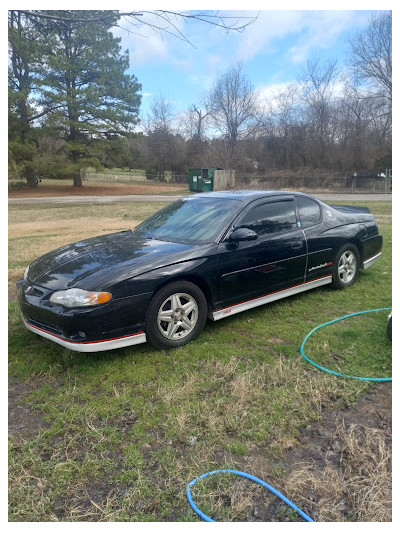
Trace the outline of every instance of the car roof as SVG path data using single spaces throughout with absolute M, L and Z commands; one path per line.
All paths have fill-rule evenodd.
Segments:
M 247 201 L 255 199 L 259 197 L 263 198 L 264 197 L 282 196 L 295 194 L 304 195 L 303 193 L 292 191 L 263 190 L 228 190 L 226 191 L 218 191 L 202 193 L 198 193 L 187 198 L 199 197 L 210 198 L 220 198 L 233 199 L 241 201 Z

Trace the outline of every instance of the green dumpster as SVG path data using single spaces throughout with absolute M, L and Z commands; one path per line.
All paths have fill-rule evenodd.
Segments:
M 198 192 L 202 191 L 202 177 L 201 179 L 202 174 L 201 169 L 189 169 L 189 190 L 194 192 Z
M 223 170 L 219 167 L 205 167 L 203 168 L 189 169 L 189 190 L 196 192 L 205 192 L 214 190 L 214 174 L 215 170 Z

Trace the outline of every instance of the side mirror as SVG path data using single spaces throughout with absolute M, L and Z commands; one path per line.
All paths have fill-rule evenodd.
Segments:
M 243 241 L 248 241 L 255 240 L 258 238 L 258 234 L 254 231 L 250 229 L 245 227 L 243 227 L 235 229 L 229 237 L 229 242 L 232 242 L 237 243 Z

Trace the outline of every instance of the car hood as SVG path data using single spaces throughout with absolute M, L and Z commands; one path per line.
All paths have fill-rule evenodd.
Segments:
M 123 271 L 126 277 L 132 277 L 162 266 L 183 260 L 194 246 L 189 244 L 183 244 L 136 237 L 131 230 L 101 236 L 73 243 L 53 251 L 37 259 L 29 266 L 28 281 L 52 290 L 60 290 L 76 286 L 93 290 L 104 290 L 108 284 Z M 88 286 L 85 282 L 89 277 L 102 280 L 101 285 L 96 288 Z M 96 276 L 101 272 L 108 275 Z

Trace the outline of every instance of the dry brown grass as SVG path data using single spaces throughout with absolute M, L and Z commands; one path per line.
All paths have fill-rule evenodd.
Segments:
M 313 464 L 305 464 L 300 466 L 292 472 L 286 483 L 286 491 L 289 497 L 294 497 L 297 501 L 310 502 L 310 497 L 316 502 L 317 516 L 317 521 L 340 521 L 347 520 L 361 522 L 386 522 L 391 521 L 391 492 L 392 488 L 390 432 L 379 429 L 368 428 L 360 425 L 351 425 L 347 427 L 342 423 L 337 426 L 336 432 L 332 437 L 332 441 L 338 441 L 342 447 L 339 469 L 328 463 L 322 471 Z
M 101 217 L 98 219 L 93 219 L 93 217 L 83 217 L 76 219 L 53 220 L 50 227 L 48 220 L 37 220 L 33 225 L 31 221 L 14 223 L 9 226 L 9 239 L 27 235 L 35 236 L 49 233 L 47 232 L 58 233 L 61 237 L 70 238 L 79 238 L 86 235 L 96 235 L 100 232 L 115 231 L 126 229 L 127 225 L 127 221 L 109 217 Z M 138 221 L 129 220 L 129 226 L 136 225 Z
M 84 183 L 82 187 L 73 187 L 72 181 L 58 180 L 45 180 L 34 188 L 25 186 L 20 188 L 9 188 L 8 197 L 13 198 L 40 197 L 65 196 L 77 196 L 93 195 L 97 196 L 112 195 L 139 194 L 139 195 L 152 194 L 180 193 L 185 194 L 188 190 L 188 184 L 148 183 L 108 183 L 92 184 Z
M 281 451 L 292 447 L 295 440 L 290 430 L 292 416 L 303 416 L 304 410 L 311 410 L 315 419 L 319 419 L 323 410 L 323 404 L 336 397 L 347 395 L 343 381 L 329 379 L 328 375 L 314 375 L 302 370 L 298 361 L 279 356 L 273 361 L 248 364 L 244 367 L 239 358 L 233 357 L 225 361 L 204 359 L 201 369 L 188 370 L 174 386 L 161 383 L 158 387 L 158 396 L 167 407 L 165 414 L 165 424 L 181 433 L 185 428 L 199 426 L 205 428 L 216 442 L 227 432 L 233 434 L 244 429 L 246 434 L 254 424 L 267 434 L 269 426 L 274 426 L 275 437 Z

